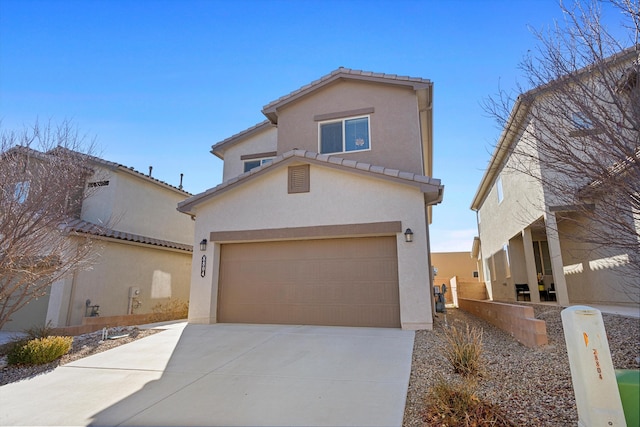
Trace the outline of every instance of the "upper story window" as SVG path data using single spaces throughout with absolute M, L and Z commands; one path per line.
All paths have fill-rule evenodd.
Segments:
M 497 193 L 498 203 L 500 203 L 502 202 L 504 198 L 503 189 L 502 180 L 501 176 L 499 176 L 496 183 L 496 187 Z
M 511 277 L 511 270 L 509 252 L 509 248 L 508 244 L 504 244 L 503 247 L 504 258 L 505 268 L 505 274 L 506 278 Z
M 30 185 L 30 181 L 22 181 L 24 182 L 19 182 L 15 184 L 14 191 L 14 200 L 20 204 L 24 203 L 27 199 L 29 194 Z
M 255 168 L 270 162 L 273 160 L 273 157 L 269 158 L 255 159 L 244 161 L 244 172 L 247 172 Z
M 593 129 L 594 127 L 593 122 L 586 117 L 582 114 L 574 112 L 573 114 L 572 112 L 572 122 L 576 129 L 580 130 L 584 130 Z
M 363 116 L 346 119 L 329 121 L 319 123 L 319 150 L 322 154 L 369 150 L 370 146 L 369 116 Z

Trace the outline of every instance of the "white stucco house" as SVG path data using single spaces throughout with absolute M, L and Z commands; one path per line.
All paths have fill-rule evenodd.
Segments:
M 91 268 L 79 270 L 51 285 L 46 295 L 33 301 L 14 314 L 3 330 L 18 331 L 47 324 L 57 328 L 82 325 L 84 318 L 98 315 L 103 317 L 150 313 L 155 305 L 173 298 L 188 302 L 194 222 L 175 210 L 176 204 L 191 194 L 182 189 L 153 178 L 150 173 L 144 174 L 123 165 L 91 156 L 87 164 L 91 169 L 84 186 L 85 193 L 78 208 L 61 227 L 69 239 L 79 241 L 86 237 L 93 240 L 94 251 Z M 54 151 L 42 153 L 29 150 L 41 161 L 46 162 L 48 157 L 56 155 Z
M 567 165 L 552 162 L 540 147 L 554 146 L 558 140 L 567 141 L 563 149 L 574 149 L 567 154 L 582 158 L 584 167 L 601 162 L 602 176 L 608 176 L 611 182 L 622 176 L 628 183 L 637 182 L 638 147 L 637 142 L 638 129 L 624 124 L 612 107 L 638 96 L 625 92 L 637 90 L 637 50 L 629 49 L 607 59 L 601 64 L 579 70 L 574 74 L 529 91 L 517 99 L 471 204 L 471 209 L 476 211 L 479 236 L 474 242 L 472 256 L 477 257 L 482 266 L 481 270 L 490 298 L 496 301 L 549 301 L 564 306 L 575 304 L 616 304 L 640 306 L 638 264 L 633 251 L 610 247 L 589 239 L 590 235 L 602 234 L 603 222 L 594 223 L 589 213 L 594 211 L 602 218 L 609 216 L 629 230 L 635 229 L 636 245 L 640 245 L 640 221 L 629 201 L 614 200 L 623 204 L 623 209 L 615 209 L 607 195 L 607 181 L 584 178 L 579 167 L 574 171 Z M 576 88 L 598 94 L 602 104 L 586 103 L 579 109 L 563 95 Z M 590 149 L 590 144 L 612 144 L 611 138 L 617 139 L 621 153 L 630 152 L 627 160 L 601 157 L 605 150 Z M 597 120 L 614 121 L 620 134 L 603 131 Z M 623 83 L 603 88 L 603 80 Z M 517 292 L 517 285 L 528 287 L 528 293 Z M 635 137 L 635 147 L 623 146 L 628 140 L 632 146 Z M 633 242 L 633 230 L 627 237 Z M 614 101 L 606 100 L 615 93 Z M 620 136 L 629 131 L 628 138 Z M 613 124 L 606 129 L 617 129 Z
M 179 203 L 178 210 L 195 218 L 195 233 L 189 319 L 193 324 L 222 322 L 333 325 L 431 329 L 433 323 L 429 244 L 430 207 L 443 201 L 443 185 L 432 177 L 432 82 L 426 79 L 374 73 L 341 68 L 266 105 L 262 111 L 267 120 L 212 146 L 211 152 L 224 161 L 223 183 Z

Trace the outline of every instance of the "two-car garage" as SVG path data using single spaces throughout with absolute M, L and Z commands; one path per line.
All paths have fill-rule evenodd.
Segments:
M 400 313 L 398 277 L 397 242 L 394 236 L 275 241 L 221 244 L 220 251 L 217 322 L 238 323 L 299 324 L 345 326 L 400 327 Z

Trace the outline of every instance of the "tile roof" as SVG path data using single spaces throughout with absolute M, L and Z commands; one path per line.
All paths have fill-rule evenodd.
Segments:
M 199 194 L 193 196 L 179 203 L 178 210 L 185 213 L 189 213 L 190 208 L 242 182 L 246 181 L 267 170 L 277 167 L 283 163 L 298 159 L 312 163 L 340 168 L 383 178 L 410 185 L 419 186 L 424 193 L 438 193 L 438 204 L 441 199 L 443 190 L 440 180 L 421 175 L 373 165 L 367 163 L 344 159 L 330 155 L 323 154 L 297 149 L 285 153 L 273 159 L 273 161 L 262 165 L 218 185 Z
M 130 167 L 94 156 L 83 153 L 73 151 L 61 146 L 54 148 L 42 154 L 50 155 L 54 155 L 59 151 L 64 150 L 81 156 L 89 161 L 89 162 L 103 166 L 111 170 L 120 170 L 131 174 L 139 178 L 150 181 L 156 184 L 178 191 L 187 196 L 192 194 L 179 187 L 172 185 L 136 170 L 132 167 Z
M 233 144 L 240 141 L 244 138 L 252 135 L 264 129 L 268 129 L 274 127 L 274 126 L 269 120 L 265 120 L 261 122 L 229 137 L 213 145 L 210 152 L 218 157 L 222 158 L 219 154 L 219 150 L 224 149 Z
M 60 225 L 61 230 L 66 233 L 75 233 L 101 237 L 111 238 L 126 241 L 139 243 L 154 246 L 158 246 L 192 252 L 194 248 L 190 245 L 168 241 L 130 233 L 118 231 L 104 227 L 79 219 L 71 219 Z

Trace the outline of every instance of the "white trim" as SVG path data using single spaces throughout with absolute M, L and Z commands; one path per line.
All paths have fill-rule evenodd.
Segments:
M 257 167 L 261 166 L 274 160 L 275 157 L 266 157 L 262 158 L 248 159 L 243 161 L 243 172 L 250 172 L 248 171 Z M 246 164 L 249 162 L 260 162 L 260 164 L 255 166 L 252 168 L 248 170 L 246 170 Z

